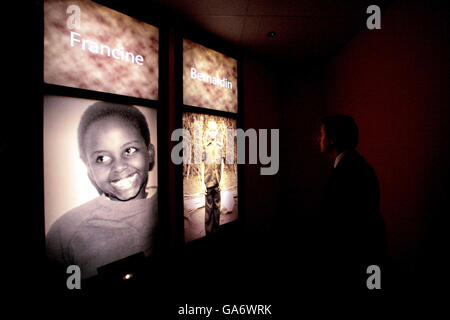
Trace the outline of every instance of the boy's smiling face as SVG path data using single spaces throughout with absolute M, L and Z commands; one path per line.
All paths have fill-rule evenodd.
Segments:
M 97 120 L 89 126 L 84 136 L 84 149 L 86 162 L 89 177 L 96 187 L 112 200 L 116 200 L 125 201 L 133 199 L 142 199 L 146 197 L 145 187 L 148 176 L 150 156 L 149 149 L 146 145 L 144 140 L 138 129 L 128 121 L 115 116 Z

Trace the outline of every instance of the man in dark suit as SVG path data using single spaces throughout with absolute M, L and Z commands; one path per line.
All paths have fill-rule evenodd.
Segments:
M 325 261 L 339 274 L 335 274 L 345 285 L 360 288 L 366 288 L 366 280 L 368 276 L 366 272 L 368 266 L 373 265 L 384 266 L 387 256 L 387 248 L 385 226 L 379 209 L 380 197 L 380 191 L 377 177 L 373 169 L 355 149 L 358 143 L 358 128 L 354 120 L 349 115 L 337 114 L 322 118 L 321 135 L 319 140 L 321 152 L 330 156 L 333 164 L 330 177 L 324 195 L 320 225 L 324 251 Z

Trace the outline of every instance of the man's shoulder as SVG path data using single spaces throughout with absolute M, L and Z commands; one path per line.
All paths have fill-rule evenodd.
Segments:
M 356 150 L 347 151 L 339 163 L 338 166 L 339 167 L 347 169 L 356 168 L 361 168 L 365 167 L 370 166 L 363 156 L 359 154 Z
M 353 179 L 359 180 L 364 179 L 362 180 L 372 179 L 376 176 L 375 172 L 372 166 L 367 162 L 363 156 L 359 154 L 359 153 L 355 150 L 346 154 L 339 163 L 337 167 L 337 171 L 341 174 L 338 175 L 346 178 L 344 179 L 350 179 L 355 178 Z

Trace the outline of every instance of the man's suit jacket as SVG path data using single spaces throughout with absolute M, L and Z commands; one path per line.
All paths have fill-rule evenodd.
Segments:
M 330 263 L 338 264 L 341 269 L 350 273 L 356 270 L 365 272 L 367 267 L 372 264 L 383 264 L 387 257 L 387 246 L 385 226 L 379 209 L 380 199 L 380 192 L 378 180 L 373 169 L 357 151 L 353 150 L 347 152 L 332 171 L 323 201 L 322 219 L 321 219 L 323 240 L 325 244 L 324 254 Z

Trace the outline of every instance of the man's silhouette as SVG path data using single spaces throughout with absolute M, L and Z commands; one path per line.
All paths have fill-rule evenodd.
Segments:
M 378 179 L 373 169 L 355 149 L 358 143 L 358 128 L 352 117 L 341 114 L 338 114 L 322 118 L 320 142 L 320 151 L 330 156 L 333 164 L 329 180 L 324 196 L 320 225 L 323 244 L 323 252 L 326 262 L 343 284 L 361 288 L 365 287 L 367 277 L 366 270 L 369 265 L 384 265 L 387 255 L 387 249 L 385 227 L 379 210 L 380 194 Z

